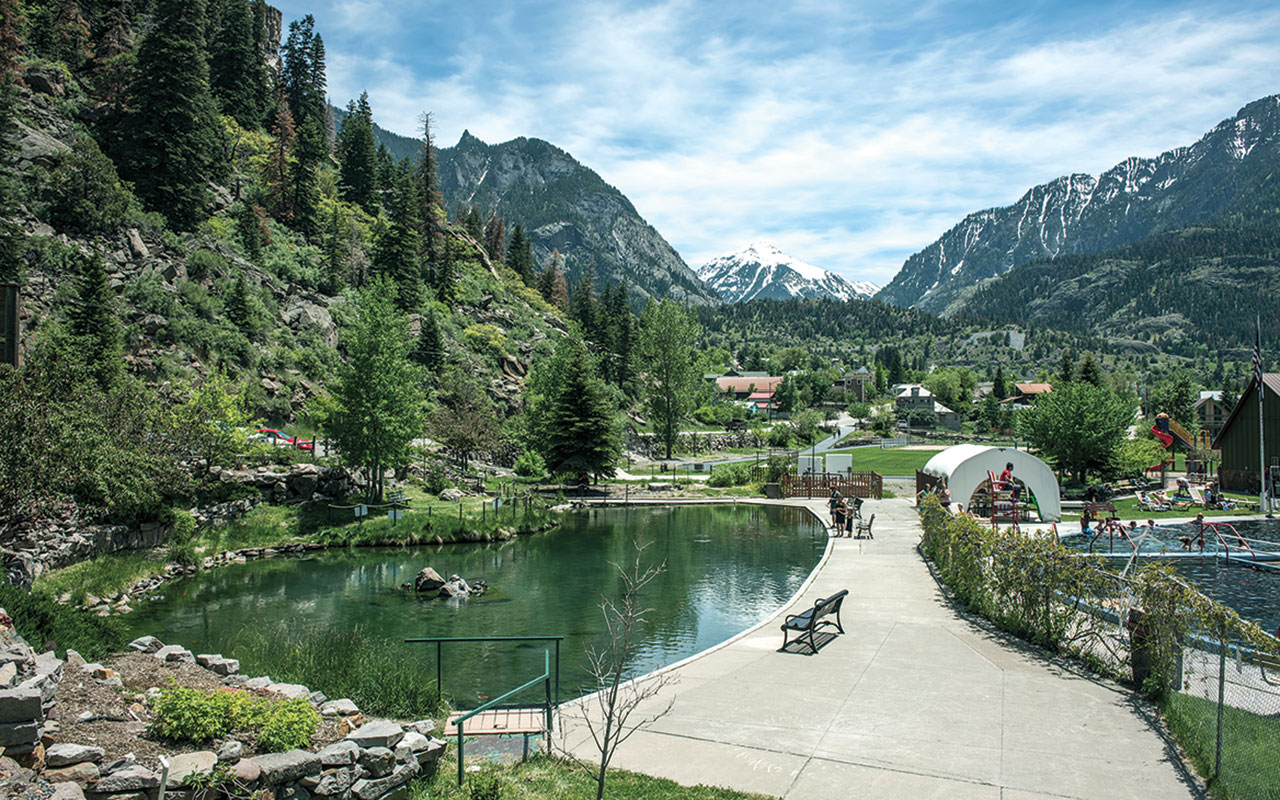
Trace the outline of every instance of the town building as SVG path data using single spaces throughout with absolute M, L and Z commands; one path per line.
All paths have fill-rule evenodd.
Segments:
M 1225 489 L 1256 494 L 1260 487 L 1259 421 L 1258 406 L 1258 383 L 1255 379 L 1244 392 L 1223 423 L 1212 444 L 1213 449 L 1222 451 L 1222 459 L 1219 475 L 1220 485 Z M 1263 376 L 1263 421 L 1267 466 L 1273 477 L 1280 472 L 1280 373 L 1268 373 Z

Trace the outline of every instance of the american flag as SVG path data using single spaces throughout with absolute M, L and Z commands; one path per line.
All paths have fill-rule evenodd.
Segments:
M 1262 385 L 1263 375 L 1262 360 L 1260 348 L 1260 320 L 1256 332 L 1255 345 L 1252 356 L 1254 372 L 1254 377 L 1260 388 Z

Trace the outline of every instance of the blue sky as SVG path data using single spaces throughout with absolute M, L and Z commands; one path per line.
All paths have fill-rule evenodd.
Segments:
M 330 97 L 337 106 L 366 90 L 380 125 L 413 136 L 422 111 L 432 112 L 440 146 L 453 144 L 465 128 L 489 143 L 524 136 L 543 138 L 563 148 L 625 193 L 692 267 L 758 239 L 851 278 L 887 283 L 909 255 L 930 243 L 971 211 L 1014 202 L 1029 187 L 1071 172 L 1098 173 L 1130 155 L 1150 156 L 1191 142 L 1252 99 L 1280 91 L 1280 8 L 1273 3 L 926 2 L 917 4 L 828 0 L 623 3 L 595 0 L 404 2 L 397 0 L 316 0 L 278 3 L 288 21 L 312 12 L 327 46 Z

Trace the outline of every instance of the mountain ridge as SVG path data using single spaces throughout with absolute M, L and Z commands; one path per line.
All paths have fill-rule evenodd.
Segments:
M 1197 224 L 1225 214 L 1255 217 L 1266 210 L 1280 189 L 1270 177 L 1280 162 L 1280 95 L 1271 95 L 1251 102 L 1207 132 L 1193 145 L 1173 148 L 1151 158 L 1129 157 L 1096 177 L 1076 172 L 1030 188 L 1012 205 L 985 209 L 968 215 L 936 241 L 907 259 L 900 271 L 876 297 L 892 304 L 919 307 L 939 313 L 954 313 L 975 285 L 1023 264 L 1070 255 L 1092 254 L 1145 239 L 1161 231 Z

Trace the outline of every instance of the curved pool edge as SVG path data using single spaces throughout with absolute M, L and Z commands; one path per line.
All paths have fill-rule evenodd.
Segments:
M 761 499 L 748 498 L 743 500 L 743 504 L 773 507 L 797 508 L 808 512 L 828 531 L 826 545 L 822 556 L 803 582 L 773 613 L 748 628 L 721 642 L 673 663 L 632 678 L 619 685 L 626 686 L 643 682 L 683 667 L 728 647 L 773 623 L 799 600 L 814 582 L 829 561 L 834 551 L 835 541 L 821 515 L 810 506 L 792 502 L 771 502 Z M 723 500 L 711 498 L 692 498 L 676 503 L 643 503 L 649 505 L 725 504 Z M 558 708 L 583 704 L 605 690 L 599 690 L 560 702 Z

